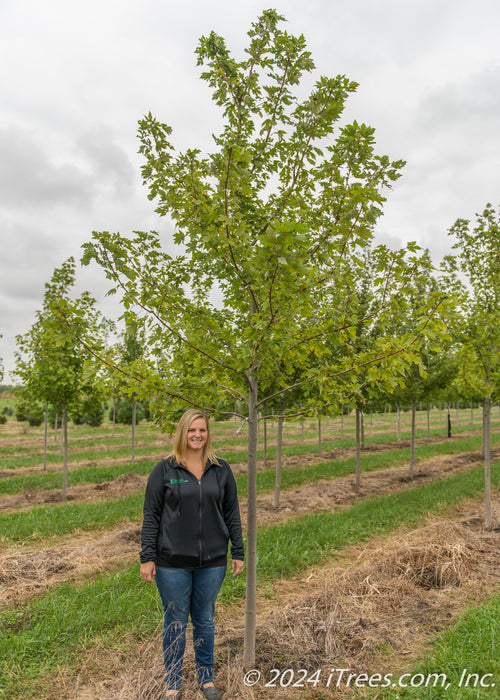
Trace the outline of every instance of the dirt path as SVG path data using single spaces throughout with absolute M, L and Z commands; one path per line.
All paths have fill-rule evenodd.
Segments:
M 327 697 L 346 698 L 361 697 L 360 693 L 339 680 L 338 670 L 331 676 L 332 669 L 349 669 L 353 673 L 392 673 L 394 678 L 412 668 L 416 660 L 423 657 L 429 639 L 452 623 L 467 606 L 480 603 L 500 588 L 500 562 L 499 531 L 484 531 L 477 515 L 481 500 L 467 502 L 438 518 L 431 517 L 417 530 L 402 529 L 358 546 L 346 548 L 321 567 L 314 567 L 293 580 L 277 581 L 258 597 L 257 653 L 255 667 L 264 679 L 252 687 L 245 687 L 241 660 L 244 616 L 243 604 L 216 608 L 216 683 L 224 693 L 225 700 L 268 700 L 275 697 L 290 700 L 324 698 L 328 677 L 336 689 Z M 164 674 L 161 658 L 161 627 L 154 638 L 122 655 L 113 649 L 98 649 L 82 661 L 78 681 L 60 675 L 53 690 L 52 699 L 73 698 L 77 700 L 152 700 L 161 696 Z M 318 671 L 321 682 L 315 690 L 311 685 L 300 691 L 294 688 L 264 687 L 264 682 L 273 679 L 272 669 L 292 670 L 300 680 L 299 668 L 311 674 Z M 192 652 L 189 643 L 186 656 L 183 699 L 200 697 L 194 684 L 194 668 Z M 497 493 L 494 504 L 494 523 L 500 525 L 500 499 Z
M 32 544 L 0 545 L 0 607 L 16 605 L 26 598 L 66 581 L 75 581 L 99 572 L 118 569 L 137 559 L 140 548 L 140 523 L 130 523 L 111 529 L 105 535 L 93 533 L 73 534 L 53 540 L 51 546 L 34 548 Z M 479 458 L 477 454 L 467 454 L 440 456 L 418 464 L 413 480 L 408 480 L 408 467 L 396 467 L 363 474 L 361 488 L 356 491 L 352 475 L 334 478 L 283 491 L 279 508 L 273 508 L 270 493 L 258 496 L 258 525 L 262 527 L 278 523 L 307 513 L 343 508 L 360 499 L 416 487 L 432 480 L 470 469 Z M 114 497 L 142 489 L 146 478 L 131 474 L 112 482 L 82 487 L 82 493 L 93 500 Z M 242 522 L 246 523 L 246 499 L 240 499 Z

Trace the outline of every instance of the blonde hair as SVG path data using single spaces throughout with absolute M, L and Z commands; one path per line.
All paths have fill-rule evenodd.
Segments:
M 219 465 L 218 459 L 212 449 L 209 422 L 208 416 L 202 411 L 198 409 L 188 409 L 181 417 L 178 423 L 174 437 L 173 450 L 172 454 L 176 459 L 178 463 L 182 463 L 186 461 L 187 447 L 187 440 L 188 430 L 193 422 L 197 419 L 202 418 L 205 422 L 207 430 L 207 439 L 203 448 L 202 459 L 204 465 L 207 460 L 211 463 Z

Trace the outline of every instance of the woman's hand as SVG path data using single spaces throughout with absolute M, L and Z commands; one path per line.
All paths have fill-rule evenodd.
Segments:
M 141 564 L 140 569 L 140 575 L 143 580 L 147 582 L 153 582 L 155 577 L 156 569 L 155 564 L 152 560 L 151 562 L 146 562 Z
M 244 565 L 244 561 L 240 560 L 234 560 L 234 558 L 231 562 L 231 568 L 232 576 L 235 577 L 239 575 L 243 571 Z

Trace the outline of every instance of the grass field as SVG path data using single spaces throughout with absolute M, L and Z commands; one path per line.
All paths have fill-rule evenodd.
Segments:
M 284 435 L 282 490 L 279 508 L 272 508 L 276 426 L 268 425 L 266 451 L 261 430 L 258 459 L 258 619 L 256 668 L 247 677 L 241 663 L 244 616 L 244 578 L 226 579 L 217 605 L 216 679 L 226 698 L 370 698 L 495 698 L 500 687 L 499 611 L 500 555 L 500 412 L 494 408 L 492 442 L 493 530 L 484 530 L 483 476 L 479 411 L 452 412 L 453 436 L 447 439 L 446 413 L 436 410 L 418 415 L 415 474 L 409 479 L 409 414 L 402 414 L 399 442 L 394 413 L 366 415 L 361 487 L 354 489 L 355 447 L 353 416 L 322 421 L 320 446 L 315 421 L 288 423 Z M 10 419 L 0 430 L 0 698 L 152 699 L 162 697 L 161 610 L 155 587 L 143 583 L 138 575 L 139 534 L 145 481 L 155 462 L 171 449 L 171 439 L 145 424 L 138 425 L 134 459 L 131 463 L 130 428 L 70 426 L 68 499 L 61 500 L 62 465 L 59 435 L 49 432 L 47 470 L 43 471 L 43 429 L 26 427 Z M 238 485 L 244 528 L 246 508 L 246 429 L 230 421 L 211 424 L 216 451 L 231 463 Z M 187 652 L 183 698 L 201 698 L 194 685 L 192 652 Z

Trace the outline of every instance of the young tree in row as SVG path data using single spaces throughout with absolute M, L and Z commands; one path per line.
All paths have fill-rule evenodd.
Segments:
M 425 339 L 414 362 L 406 367 L 403 380 L 393 393 L 398 405 L 402 403 L 411 405 L 411 428 L 410 451 L 409 476 L 413 477 L 415 461 L 416 419 L 417 406 L 419 402 L 427 399 L 434 393 L 451 381 L 450 368 L 444 349 L 451 339 L 446 327 L 446 311 L 452 307 L 452 298 L 449 294 L 445 301 L 445 295 L 442 291 L 443 301 L 440 308 L 440 314 L 443 318 L 442 332 L 433 338 Z M 433 274 L 433 268 L 429 253 L 425 251 L 424 256 L 425 264 L 408 287 L 406 298 L 407 311 L 397 319 L 394 328 L 394 333 L 407 332 L 407 328 L 411 323 L 411 309 L 417 304 L 419 299 L 439 292 L 440 288 L 438 281 Z
M 500 397 L 500 216 L 489 203 L 477 217 L 475 224 L 471 229 L 471 221 L 458 219 L 448 232 L 458 240 L 453 247 L 456 252 L 455 256 L 448 256 L 443 263 L 449 285 L 460 292 L 460 302 L 455 319 L 455 334 L 460 343 L 459 356 L 459 374 L 457 382 L 461 388 L 481 396 L 483 404 L 483 443 L 485 474 L 485 525 L 489 529 L 492 525 L 490 460 L 490 414 L 491 404 Z
M 75 283 L 75 261 L 71 258 L 55 270 L 50 282 L 46 284 L 42 309 L 36 313 L 36 320 L 28 333 L 17 336 L 16 373 L 23 382 L 25 396 L 42 403 L 45 407 L 52 406 L 62 417 L 63 445 L 63 480 L 62 491 L 65 499 L 67 492 L 68 411 L 77 405 L 80 398 L 91 390 L 97 368 L 90 369 L 87 364 L 89 357 L 78 339 L 82 338 L 97 348 L 102 343 L 103 319 L 95 307 L 95 300 L 86 292 L 73 301 L 68 294 Z
M 137 394 L 133 387 L 129 390 L 127 379 L 130 372 L 137 363 L 141 364 L 141 361 L 145 354 L 145 346 L 146 342 L 144 333 L 139 322 L 133 314 L 124 314 L 125 326 L 119 345 L 120 359 L 119 365 L 121 378 L 121 390 L 128 395 L 132 403 L 131 428 L 131 461 L 134 462 L 135 456 L 135 435 L 137 420 Z
M 383 349 L 399 338 L 399 342 L 412 336 L 416 327 L 420 313 L 420 299 L 440 299 L 441 308 L 445 297 L 431 277 L 431 263 L 427 251 L 409 260 L 402 258 L 401 251 L 392 252 L 389 257 L 384 245 L 372 249 L 367 247 L 364 258 L 364 266 L 355 272 L 358 276 L 357 283 L 350 296 L 351 338 L 344 345 L 343 352 L 358 359 L 358 365 L 349 379 L 355 379 L 350 400 L 355 405 L 356 421 L 356 466 L 355 487 L 359 488 L 361 481 L 361 450 L 364 446 L 364 408 L 381 396 L 403 391 L 407 383 L 408 366 L 420 364 L 422 351 L 429 346 L 438 351 L 439 343 L 446 329 L 439 313 L 433 321 L 433 333 L 421 333 L 415 348 L 408 348 L 404 356 L 391 358 L 390 366 L 383 372 L 369 362 L 363 362 L 364 357 L 369 359 L 375 349 L 380 348 L 379 353 L 383 355 Z
M 246 57 L 238 61 L 230 55 L 223 38 L 213 33 L 199 41 L 198 62 L 225 121 L 221 133 L 214 137 L 215 151 L 204 156 L 196 147 L 178 155 L 170 141 L 172 129 L 149 115 L 140 122 L 139 134 L 144 162 L 143 175 L 160 215 L 169 215 L 175 224 L 174 239 L 182 251 L 171 255 L 163 249 L 157 232 L 136 232 L 132 238 L 109 232 L 95 233 L 86 248 L 82 262 L 98 261 L 128 309 L 138 309 L 148 328 L 148 339 L 159 360 L 153 372 L 150 364 L 135 372 L 139 392 L 169 399 L 171 409 L 187 403 L 207 408 L 236 399 L 245 404 L 248 423 L 247 589 L 244 664 L 251 667 L 255 659 L 257 534 L 256 483 L 258 416 L 266 402 L 301 386 L 309 396 L 311 407 L 326 386 L 333 402 L 337 377 L 346 377 L 360 359 L 329 352 L 328 339 L 345 340 L 350 323 L 344 307 L 362 251 L 369 243 L 384 200 L 383 189 L 397 179 L 402 163 L 374 153 L 374 129 L 357 122 L 337 128 L 347 98 L 358 86 L 344 76 L 320 77 L 307 98 L 299 98 L 301 79 L 315 67 L 303 39 L 280 30 L 281 16 L 269 9 L 252 26 Z M 423 300 L 422 313 L 408 337 L 385 341 L 360 360 L 383 372 L 391 372 L 391 358 L 401 355 L 428 322 L 427 300 Z

